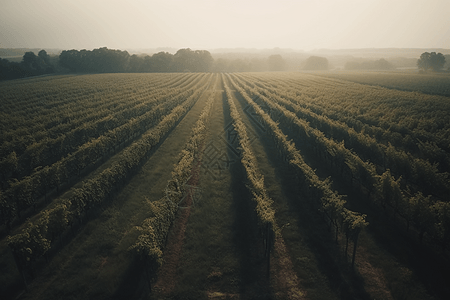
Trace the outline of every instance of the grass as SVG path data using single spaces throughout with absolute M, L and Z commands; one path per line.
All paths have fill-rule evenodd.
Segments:
M 446 72 L 431 72 L 421 74 L 416 70 L 412 72 L 402 71 L 373 72 L 369 71 L 344 71 L 314 74 L 316 75 L 326 77 L 331 77 L 343 80 L 355 82 L 363 84 L 378 86 L 405 91 L 420 92 L 426 94 L 435 95 L 450 96 L 450 73 Z
M 322 272 L 326 274 L 334 268 L 330 267 L 334 263 L 336 268 L 341 269 L 344 286 L 336 280 L 333 289 L 337 288 L 343 291 L 351 289 L 352 284 L 361 296 L 385 299 L 434 299 L 427 290 L 423 280 L 418 280 L 419 275 L 414 264 L 421 259 L 418 255 L 421 250 L 407 241 L 398 229 L 399 224 L 394 224 L 385 219 L 384 215 L 377 212 L 377 208 L 370 206 L 364 200 L 367 196 L 357 189 L 350 186 L 342 179 L 333 175 L 331 171 L 312 153 L 305 149 L 300 148 L 305 157 L 305 161 L 316 170 L 318 175 L 323 178 L 330 176 L 333 178 L 333 187 L 341 193 L 348 195 L 349 208 L 353 210 L 368 214 L 369 227 L 362 233 L 358 243 L 356 262 L 356 270 L 354 274 L 345 270 L 345 264 L 339 264 L 340 256 L 332 254 L 341 251 L 342 246 L 333 250 L 331 244 L 323 237 L 327 230 L 323 230 L 322 239 L 317 235 L 312 234 L 316 229 L 312 225 L 307 231 L 311 236 L 312 242 L 318 245 L 328 245 L 329 249 L 324 252 L 325 257 L 327 252 L 335 258 L 330 257 L 329 266 L 324 267 Z M 345 242 L 342 237 L 339 245 L 343 245 Z M 318 248 L 315 252 L 322 252 Z M 409 258 L 415 257 L 414 261 Z
M 107 299 L 121 294 L 120 288 L 125 289 L 124 283 L 134 263 L 127 250 L 134 242 L 138 233 L 134 230 L 135 226 L 140 225 L 147 216 L 146 202 L 156 200 L 163 196 L 163 192 L 179 153 L 189 137 L 191 128 L 196 121 L 206 101 L 205 97 L 201 97 L 191 110 L 152 155 L 136 176 L 135 175 L 118 194 L 111 205 L 107 207 L 85 225 L 71 242 L 54 257 L 49 264 L 30 285 L 30 292 L 23 295 L 23 299 L 77 299 L 84 298 Z M 143 291 L 139 282 L 133 286 Z
M 270 196 L 274 201 L 274 206 L 276 213 L 276 221 L 281 230 L 287 250 L 287 257 L 276 257 L 276 259 L 290 259 L 300 283 L 298 289 L 302 294 L 306 294 L 306 299 L 337 299 L 338 297 L 333 277 L 340 276 L 334 269 L 335 258 L 328 253 L 335 251 L 336 246 L 332 242 L 331 235 L 322 225 L 318 225 L 317 217 L 305 203 L 299 194 L 291 172 L 278 157 L 275 147 L 271 144 L 270 140 L 255 122 L 255 117 L 248 118 L 252 111 L 245 108 L 244 103 L 239 94 L 236 94 L 241 115 L 248 128 L 252 128 L 257 134 L 258 138 L 253 140 L 252 147 L 258 160 L 258 165 L 264 176 L 266 186 Z M 272 274 L 273 278 L 271 283 L 277 298 L 282 299 L 289 297 L 295 299 L 303 296 L 291 294 L 286 288 L 293 279 L 286 274 Z
M 431 251 L 419 246 L 416 241 L 395 228 L 404 226 L 379 215 L 377 209 L 363 201 L 365 194 L 334 177 L 334 188 L 348 197 L 349 208 L 368 214 L 369 227 L 360 235 L 355 271 L 351 269 L 343 250 L 344 241 L 342 235 L 337 243 L 319 214 L 313 209 L 305 195 L 297 188 L 293 173 L 279 157 L 269 138 L 255 123 L 242 98 L 236 93 L 238 109 L 249 130 L 255 134 L 252 145 L 270 197 L 274 200 L 275 216 L 286 248 L 284 252 L 273 252 L 270 282 L 267 276 L 251 200 L 239 160 L 224 142 L 227 138 L 225 129 L 230 122 L 229 111 L 219 84 L 211 120 L 207 145 L 213 140 L 217 159 L 203 170 L 200 180 L 202 195 L 191 208 L 176 274 L 173 278 L 173 287 L 168 291 L 155 289 L 150 295 L 140 267 L 128 253 L 127 249 L 135 240 L 138 233 L 133 229 L 147 217 L 147 202 L 160 198 L 179 153 L 190 135 L 192 126 L 202 110 L 205 99 L 201 99 L 154 153 L 134 178 L 121 190 L 110 204 L 92 214 L 90 220 L 81 226 L 75 238 L 64 237 L 66 245 L 43 269 L 30 286 L 30 292 L 22 295 L 21 299 L 242 299 L 442 299 L 449 294 L 447 264 Z M 333 175 L 314 155 L 301 148 L 308 162 L 322 178 Z M 295 277 L 279 268 L 281 261 L 288 261 L 292 267 Z M 0 274 L 0 279 L 12 274 Z M 13 275 L 21 280 L 18 273 Z
M 191 212 L 185 234 L 183 249 L 179 265 L 177 269 L 176 285 L 169 295 L 163 295 L 157 291 L 152 297 L 159 299 L 163 297 L 174 299 L 207 299 L 209 294 L 216 298 L 222 295 L 235 294 L 239 292 L 239 276 L 240 264 L 233 241 L 234 237 L 234 213 L 232 205 L 232 194 L 230 188 L 232 178 L 229 170 L 222 170 L 219 175 L 218 165 L 212 164 L 208 167 L 215 169 L 203 169 L 200 181 L 202 192 L 201 199 L 197 200 L 191 208 Z M 214 146 L 220 147 L 220 151 L 224 151 L 225 146 L 214 136 L 216 132 L 223 130 L 224 118 L 221 108 L 221 93 L 218 91 L 210 121 L 209 135 L 206 144 L 210 144 L 214 138 Z M 215 175 L 220 176 L 220 180 L 215 180 Z

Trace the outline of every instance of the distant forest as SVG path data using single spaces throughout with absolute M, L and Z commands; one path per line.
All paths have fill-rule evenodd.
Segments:
M 279 54 L 240 57 L 232 54 L 226 55 L 217 55 L 215 60 L 208 50 L 192 50 L 188 48 L 178 50 L 174 55 L 168 52 L 159 52 L 152 55 L 131 55 L 126 51 L 110 49 L 105 47 L 92 50 L 64 50 L 58 55 L 50 55 L 44 50 L 29 49 L 23 56 L 21 62 L 4 59 L 0 59 L 0 80 L 20 78 L 55 73 L 73 72 L 82 73 L 118 73 L 159 72 L 248 72 L 298 70 L 321 70 L 335 68 L 334 64 L 343 64 L 343 62 L 334 61 L 329 63 L 326 57 L 311 56 L 307 59 L 308 55 L 305 53 L 293 56 L 288 53 L 283 53 L 283 57 Z M 369 60 L 361 61 L 347 61 L 344 68 L 351 69 L 387 70 L 397 68 L 396 63 L 392 64 L 384 59 L 374 61 Z M 7 54 L 15 54 L 16 60 L 19 53 L 16 48 L 16 52 Z M 6 55 L 8 49 L 2 49 Z M 417 60 L 412 61 L 414 67 Z
M 10 79 L 47 74 L 57 72 L 98 73 L 120 73 L 159 72 L 232 72 L 255 71 L 281 71 L 286 70 L 286 62 L 279 54 L 271 55 L 267 58 L 254 58 L 250 60 L 245 60 L 237 58 L 224 58 L 220 57 L 215 60 L 209 51 L 203 50 L 180 49 L 174 54 L 167 52 L 159 52 L 152 55 L 131 55 L 126 51 L 110 49 L 105 47 L 92 50 L 64 50 L 57 56 L 50 56 L 42 49 L 37 56 L 31 51 L 25 53 L 21 62 L 12 62 L 6 59 L 0 59 L 0 79 Z
M 25 53 L 20 63 L 16 62 L 12 62 L 6 59 L 0 59 L 0 80 L 9 79 L 14 79 L 32 76 L 54 73 L 56 70 L 55 65 L 57 65 L 57 60 L 55 60 L 55 57 L 51 57 L 45 50 L 41 50 L 37 55 L 31 51 Z

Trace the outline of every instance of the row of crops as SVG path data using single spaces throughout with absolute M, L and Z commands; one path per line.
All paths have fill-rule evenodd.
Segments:
M 341 195 L 331 187 L 331 183 L 328 179 L 324 180 L 320 179 L 313 169 L 306 163 L 302 155 L 294 143 L 289 140 L 287 136 L 270 115 L 263 111 L 248 94 L 246 90 L 239 86 L 236 76 L 230 76 L 228 79 L 233 88 L 237 91 L 247 104 L 251 106 L 259 117 L 263 126 L 267 129 L 267 133 L 276 147 L 280 156 L 296 175 L 295 181 L 301 193 L 307 195 L 306 201 L 310 202 L 312 210 L 318 210 L 322 212 L 325 221 L 333 225 L 335 229 L 336 241 L 338 237 L 339 228 L 342 228 L 347 240 L 347 248 L 349 239 L 353 240 L 354 246 L 352 265 L 354 265 L 357 241 L 360 231 L 369 224 L 364 220 L 366 216 L 357 212 L 351 210 L 346 207 L 345 197 Z M 256 209 L 261 224 L 265 224 L 266 227 L 276 231 L 278 227 L 274 218 L 275 212 L 271 208 L 271 201 L 264 188 L 263 174 L 258 173 L 256 163 L 256 158 L 252 155 L 251 150 L 244 150 L 251 147 L 241 142 L 241 147 L 244 151 L 242 162 L 245 166 L 252 189 L 251 190 L 257 202 Z M 269 230 L 263 230 L 265 245 L 270 245 L 270 241 L 269 237 L 273 236 Z M 246 136 L 244 130 L 235 125 L 238 129 L 239 136 Z M 230 89 L 226 85 L 226 89 L 228 100 L 232 98 Z M 231 113 L 236 110 L 230 101 Z M 244 138 L 243 141 L 248 141 L 248 138 Z M 289 120 L 295 123 L 295 119 Z M 235 111 L 234 115 L 238 115 Z M 250 152 L 246 156 L 246 152 Z
M 130 249 L 142 261 L 142 265 L 153 274 L 161 264 L 167 236 L 174 221 L 180 201 L 190 197 L 189 181 L 197 164 L 201 164 L 204 142 L 216 93 L 210 86 L 220 80 L 223 85 L 224 105 L 229 108 L 232 124 L 239 143 L 240 161 L 245 177 L 266 257 L 269 262 L 276 239 L 282 238 L 273 201 L 269 194 L 249 137 L 243 107 L 252 111 L 286 167 L 292 172 L 298 193 L 297 201 L 303 201 L 311 211 L 319 212 L 326 224 L 334 230 L 336 242 L 341 235 L 346 242 L 345 253 L 351 240 L 354 246 L 351 264 L 355 262 L 356 246 L 360 232 L 367 226 L 366 215 L 354 210 L 335 180 L 363 191 L 367 202 L 406 224 L 406 231 L 418 232 L 419 240 L 440 246 L 445 251 L 450 243 L 450 105 L 447 97 L 394 90 L 337 79 L 297 73 L 258 73 L 198 74 L 113 74 L 40 78 L 0 85 L 1 104 L 0 123 L 2 134 L 0 138 L 0 227 L 10 235 L 2 242 L 12 250 L 15 262 L 25 279 L 37 261 L 41 261 L 52 248 L 56 248 L 58 240 L 75 225 L 82 226 L 90 211 L 114 200 L 115 194 L 136 174 L 155 148 L 202 97 L 206 97 L 205 104 L 174 167 L 163 198 L 151 202 L 148 218 L 137 227 L 140 232 Z M 324 178 L 312 167 L 311 157 L 332 174 L 332 178 Z M 62 191 L 70 192 L 62 198 Z
M 262 119 L 268 133 L 278 150 L 280 157 L 284 158 L 286 165 L 295 171 L 298 188 L 308 197 L 299 201 L 309 201 L 311 209 L 320 209 L 325 221 L 335 225 L 336 240 L 340 227 L 347 240 L 347 249 L 349 239 L 353 241 L 354 247 L 352 264 L 354 264 L 358 235 L 364 227 L 368 225 L 363 214 L 351 210 L 346 207 L 345 196 L 332 189 L 330 180 L 321 180 L 312 168 L 306 163 L 293 142 L 288 140 L 286 136 L 271 117 L 262 110 L 258 106 L 235 81 L 236 77 L 222 74 L 226 103 L 229 109 L 233 128 L 237 135 L 240 154 L 240 163 L 246 179 L 246 184 L 251 196 L 251 200 L 255 218 L 250 218 L 256 222 L 261 238 L 262 251 L 269 265 L 272 250 L 276 247 L 275 238 L 282 238 L 280 229 L 277 223 L 272 200 L 265 185 L 264 176 L 258 165 L 258 160 L 254 153 L 248 133 L 248 127 L 243 121 L 242 112 L 237 105 L 238 98 L 241 97 L 254 108 Z M 176 217 L 177 204 L 188 192 L 184 184 L 189 178 L 194 162 L 199 154 L 198 149 L 201 142 L 191 142 L 204 138 L 205 126 L 212 99 L 210 97 L 196 125 L 192 131 L 192 136 L 185 148 L 180 154 L 179 162 L 172 173 L 172 178 L 165 189 L 166 197 L 151 203 L 151 217 L 144 221 L 139 228 L 140 234 L 136 242 L 131 248 L 138 256 L 142 263 L 148 270 L 148 281 L 151 286 L 151 276 L 161 265 L 165 242 L 168 232 Z
M 137 258 L 145 270 L 148 283 L 150 287 L 153 278 L 156 272 L 163 262 L 163 253 L 169 231 L 174 222 L 177 210 L 181 201 L 185 200 L 188 204 L 193 202 L 192 188 L 191 183 L 195 184 L 198 178 L 194 179 L 198 170 L 194 170 L 201 163 L 204 147 L 204 143 L 213 105 L 215 90 L 210 90 L 206 92 L 208 99 L 202 111 L 191 132 L 190 138 L 180 153 L 164 192 L 164 197 L 149 204 L 151 208 L 149 214 L 150 216 L 138 227 L 139 235 L 134 243 L 129 249 Z
M 193 76 L 178 75 L 172 82 L 173 87 L 165 87 L 167 82 L 162 81 L 160 87 L 153 88 L 155 95 L 142 96 L 142 101 L 147 107 L 146 111 L 129 118 L 125 124 L 120 124 L 96 135 L 87 135 L 87 141 L 76 147 L 74 152 L 62 156 L 56 163 L 45 165 L 33 170 L 29 175 L 4 182 L 4 190 L 0 195 L 2 224 L 13 230 L 7 238 L 7 243 L 13 252 L 15 262 L 25 279 L 37 261 L 46 255 L 51 248 L 56 246 L 60 237 L 75 224 L 82 224 L 84 219 L 93 208 L 100 207 L 106 202 L 114 198 L 115 193 L 131 178 L 147 159 L 156 145 L 170 132 L 210 85 L 211 74 L 191 75 Z M 70 189 L 68 196 L 54 198 L 25 223 L 20 217 L 20 212 L 36 204 L 39 198 L 45 196 L 51 188 L 57 189 L 65 180 L 78 184 Z M 154 84 L 152 77 L 140 77 L 137 82 L 131 83 L 133 89 L 144 88 L 147 83 Z M 95 170 L 98 164 L 113 156 L 114 160 L 84 179 L 78 176 L 80 172 L 87 173 Z M 130 101 L 116 100 L 121 104 L 128 103 L 130 107 L 139 106 L 130 93 Z M 94 121 L 101 122 L 102 117 L 91 116 Z M 110 79 L 106 76 L 102 78 L 107 83 Z M 79 105 L 88 104 L 81 99 Z M 31 119 L 30 124 L 41 121 Z M 79 101 L 75 95 L 73 102 Z M 76 168 L 78 172 L 73 172 L 71 168 Z M 15 219 L 14 228 L 10 226 Z M 96 82 L 94 86 L 101 86 Z
M 98 81 L 87 85 L 84 81 L 73 83 L 67 94 L 63 94 L 64 89 L 54 89 L 58 96 L 51 97 L 51 93 L 44 84 L 29 83 L 24 89 L 19 89 L 16 94 L 6 86 L 6 92 L 3 100 L 7 103 L 18 103 L 14 113 L 8 114 L 4 112 L 5 120 L 9 120 L 8 126 L 4 125 L 2 138 L 1 183 L 0 191 L 2 207 L 0 218 L 0 223 L 10 227 L 11 223 L 16 217 L 20 217 L 21 212 L 33 206 L 51 191 L 79 176 L 85 170 L 92 169 L 98 162 L 106 159 L 154 126 L 174 108 L 198 91 L 204 82 L 202 76 L 189 76 L 167 77 L 169 84 L 156 76 L 156 84 L 152 78 L 134 77 L 135 81 L 122 83 L 122 87 L 107 77 L 94 78 Z M 14 101 L 27 97 L 19 93 L 32 93 L 33 89 L 36 95 L 44 91 L 49 95 L 41 101 L 37 96 L 28 101 Z M 36 117 L 29 117 L 26 107 L 33 107 Z M 81 88 L 90 89 L 86 97 L 76 91 Z M 60 102 L 63 98 L 73 110 Z M 39 103 L 46 103 L 43 107 L 39 108 Z M 20 118 L 22 123 L 13 121 Z M 101 85 L 102 79 L 106 84 Z M 77 81 L 72 78 L 68 81 Z M 52 106 L 51 110 L 45 107 Z
M 345 80 L 369 85 L 386 87 L 392 89 L 425 93 L 426 94 L 435 95 L 450 96 L 450 76 L 446 73 L 434 73 L 422 74 L 415 72 L 344 72 L 329 73 L 323 73 L 322 75 L 333 78 L 341 79 Z
M 276 76 L 241 74 L 235 76 L 237 88 L 245 92 L 280 123 L 280 127 L 287 130 L 298 144 L 306 144 L 324 164 L 328 165 L 335 175 L 348 180 L 350 184 L 364 188 L 367 192 L 369 200 L 383 208 L 386 214 L 393 213 L 395 217 L 399 216 L 406 222 L 408 230 L 412 224 L 418 232 L 421 240 L 425 234 L 433 242 L 445 249 L 450 242 L 450 205 L 448 197 L 450 189 L 448 162 L 450 158 L 448 149 L 450 129 L 450 104 L 445 97 L 421 95 L 371 87 L 365 87 L 342 81 L 321 78 L 316 76 L 287 76 L 283 74 Z M 404 123 L 405 119 L 417 120 L 415 126 Z

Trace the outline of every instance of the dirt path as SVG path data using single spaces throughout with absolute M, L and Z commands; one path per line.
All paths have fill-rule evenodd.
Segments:
M 128 253 L 128 249 L 135 240 L 135 233 L 132 229 L 136 226 L 141 224 L 146 217 L 142 208 L 146 201 L 154 201 L 163 196 L 163 192 L 179 153 L 189 138 L 191 129 L 197 119 L 205 104 L 207 97 L 204 93 L 192 108 L 176 127 L 151 156 L 136 176 L 135 175 L 116 197 L 112 205 L 108 207 L 96 218 L 87 223 L 72 241 L 59 253 L 52 260 L 49 265 L 30 286 L 30 292 L 23 295 L 23 299 L 57 298 L 74 299 L 90 298 L 101 299 L 111 298 L 114 294 L 118 299 L 125 292 L 129 296 L 138 295 L 143 292 L 138 275 L 135 281 L 125 280 L 134 273 L 131 257 Z
M 250 196 L 246 187 L 243 170 L 240 162 L 237 137 L 232 125 L 222 83 L 218 81 L 216 87 L 216 95 L 205 145 L 200 178 L 201 198 L 189 208 L 190 215 L 187 225 L 175 226 L 172 234 L 169 240 L 165 256 L 167 260 L 160 273 L 159 279 L 151 297 L 155 299 L 202 299 L 206 298 L 219 299 L 240 299 L 265 298 L 268 286 L 267 281 L 261 280 L 264 261 L 257 245 L 257 231 L 253 217 L 254 213 L 250 205 Z M 177 249 L 176 265 L 171 258 L 170 249 Z M 181 234 L 184 230 L 185 235 L 182 244 L 182 251 L 178 253 Z M 183 211 L 179 217 L 186 216 Z
M 171 229 L 163 256 L 164 263 L 158 272 L 157 277 L 157 281 L 154 286 L 152 293 L 160 296 L 158 297 L 167 297 L 175 289 L 177 278 L 177 268 L 180 262 L 185 238 L 185 233 L 191 210 L 197 199 L 199 189 L 202 160 L 204 155 L 200 154 L 198 160 L 195 161 L 188 184 L 196 188 L 196 197 L 189 196 L 180 205 L 180 209 L 177 211 L 175 221 Z M 212 83 L 208 90 L 220 90 L 220 85 L 219 76 L 216 74 Z M 204 153 L 205 144 L 201 144 L 198 149 L 199 153 Z M 217 91 L 215 98 L 220 94 Z
M 182 295 L 188 299 L 204 298 L 208 295 L 237 295 L 239 291 L 239 262 L 235 252 L 233 238 L 233 229 L 234 215 L 232 204 L 230 162 L 226 146 L 226 133 L 224 128 L 226 123 L 223 108 L 223 89 L 221 80 L 219 75 L 215 84 L 216 93 L 204 148 L 203 158 L 200 167 L 199 181 L 201 190 L 201 198 L 196 201 L 188 208 L 180 210 L 170 235 L 164 255 L 164 263 L 158 275 L 158 279 L 151 298 L 160 299 L 175 298 Z

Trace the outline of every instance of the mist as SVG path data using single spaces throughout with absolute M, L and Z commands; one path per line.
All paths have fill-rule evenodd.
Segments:
M 142 0 L 121 1 L 96 0 L 63 1 L 57 0 L 3 0 L 0 11 L 0 48 L 35 48 L 90 49 L 101 47 L 124 49 L 140 49 L 161 47 L 202 49 L 231 48 L 289 48 L 298 50 L 368 48 L 450 48 L 450 21 L 448 14 L 450 2 L 446 0 L 366 0 L 270 1 L 253 1 L 191 0 L 187 1 L 165 0 L 146 1 Z

